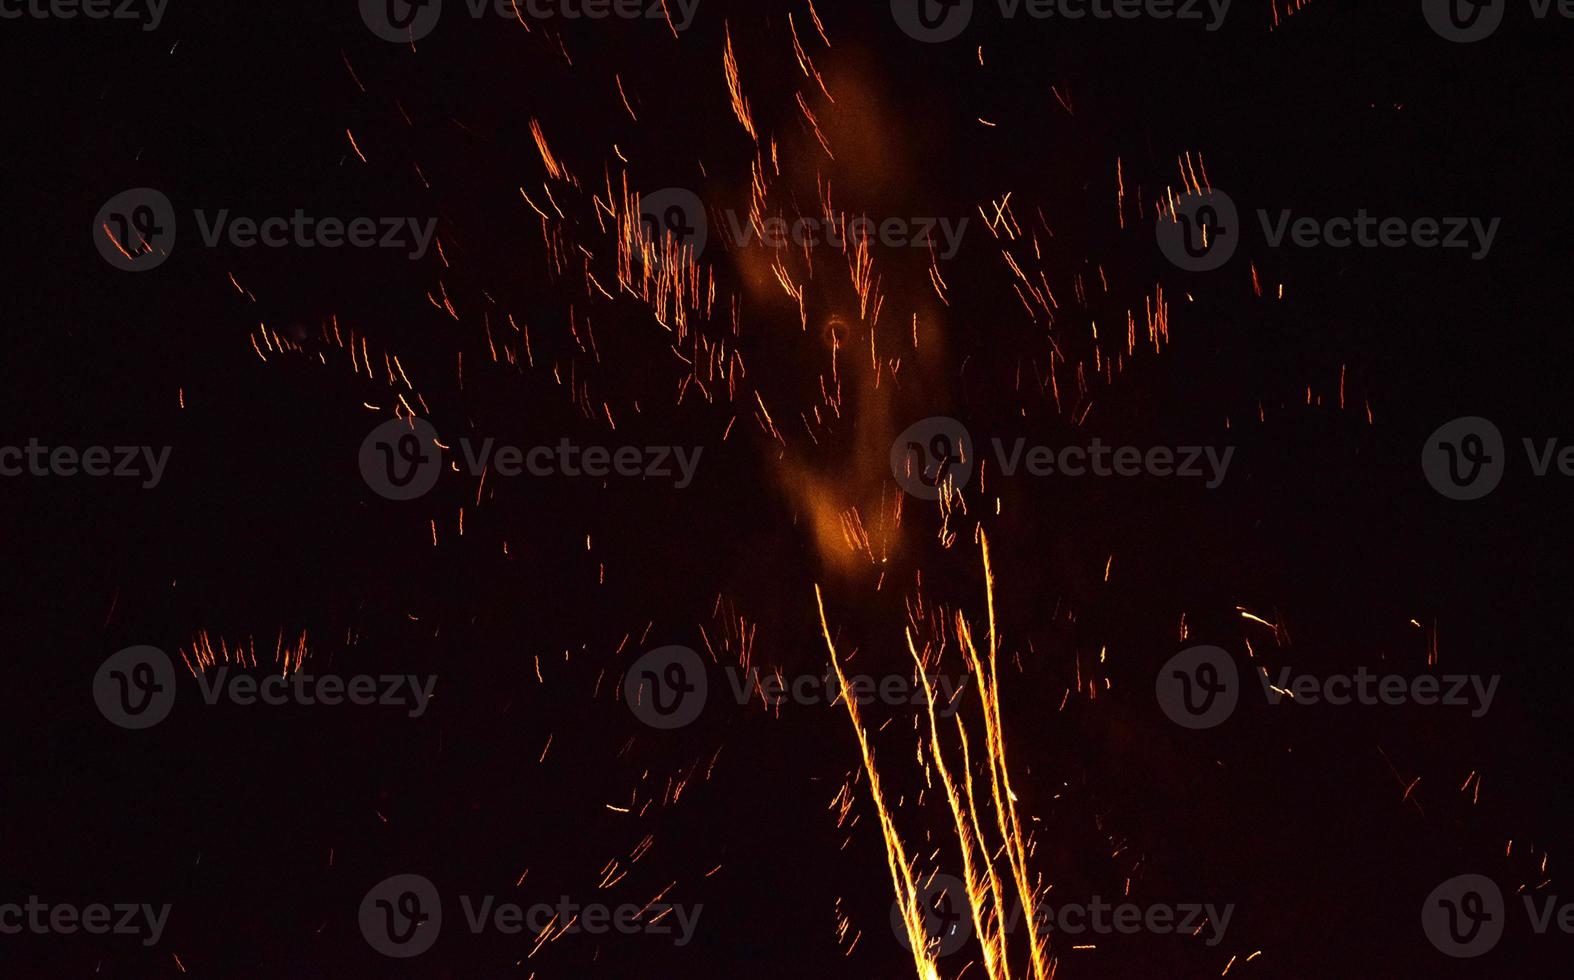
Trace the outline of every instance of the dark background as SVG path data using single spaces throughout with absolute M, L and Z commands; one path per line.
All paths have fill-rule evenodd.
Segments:
M 116 22 L 0 22 L 8 94 L 0 166 L 10 217 L 1 395 L 6 444 L 173 446 L 165 483 L 151 492 L 117 480 L 6 478 L 6 553 L 16 634 L 7 652 L 0 901 L 173 903 L 162 943 L 22 935 L 0 941 L 5 976 L 370 977 L 911 975 L 888 924 L 891 888 L 864 777 L 844 828 L 832 803 L 860 760 L 842 709 L 714 706 L 687 730 L 652 733 L 618 701 L 623 669 L 644 648 L 721 641 L 729 618 L 758 625 L 753 662 L 793 673 L 825 668 L 812 590 L 823 585 L 831 624 L 864 671 L 903 671 L 904 596 L 913 589 L 983 620 L 975 524 L 992 537 L 1008 747 L 1038 870 L 1061 897 L 1236 903 L 1223 945 L 1182 937 L 1109 937 L 1082 953 L 1056 943 L 1062 977 L 1217 977 L 1233 955 L 1238 976 L 1507 976 L 1569 962 L 1570 939 L 1514 927 L 1491 955 L 1455 963 L 1430 948 L 1419 927 L 1420 900 L 1442 879 L 1467 871 L 1556 894 L 1568 845 L 1567 478 L 1531 476 L 1519 439 L 1571 438 L 1567 165 L 1570 24 L 1515 8 L 1492 40 L 1456 46 L 1433 35 L 1414 4 L 1311 3 L 1273 29 L 1267 3 L 1237 0 L 1217 34 L 1188 23 L 1001 23 L 987 7 L 962 41 L 928 47 L 900 35 L 884 2 L 819 4 L 832 49 L 816 40 L 805 3 L 706 1 L 681 39 L 654 22 L 537 28 L 451 15 L 414 52 L 368 33 L 352 4 L 172 4 L 158 32 Z M 817 168 L 836 178 L 838 205 L 871 214 L 972 216 L 940 321 L 943 355 L 894 379 L 899 424 L 940 413 L 1012 439 L 1237 445 L 1229 480 L 1214 492 L 1180 481 L 1006 480 L 973 487 L 954 547 L 935 544 L 935 512 L 910 500 L 889 567 L 830 567 L 781 461 L 837 483 L 854 448 L 856 409 L 806 438 L 833 315 L 853 319 L 840 257 L 818 260 L 808 331 L 780 295 L 746 290 L 734 255 L 712 245 L 721 301 L 701 332 L 742 350 L 750 372 L 734 398 L 675 397 L 686 369 L 641 303 L 592 295 L 577 264 L 552 276 L 533 201 L 545 177 L 530 120 L 584 185 L 557 198 L 609 290 L 611 266 L 589 197 L 622 180 L 616 142 L 636 192 L 680 185 L 741 208 L 756 149 L 729 112 L 721 57 L 729 31 L 763 138 L 780 137 L 785 184 L 812 210 Z M 477 508 L 474 480 L 451 473 L 422 501 L 396 505 L 369 492 L 354 464 L 361 439 L 389 414 L 386 389 L 313 340 L 329 317 L 401 358 L 440 431 L 516 442 L 705 446 L 696 485 L 500 480 Z M 123 732 L 100 717 L 88 692 L 101 659 L 134 643 L 186 651 L 201 632 L 265 649 L 306 631 L 318 671 L 438 674 L 437 700 L 421 720 L 392 709 L 205 708 L 188 675 L 172 718 L 150 732 Z M 1191 733 L 1166 721 L 1151 696 L 1156 667 L 1179 648 L 1186 637 L 1300 669 L 1422 672 L 1434 623 L 1441 671 L 1502 675 L 1490 715 L 1435 708 L 1272 711 L 1250 700 L 1220 729 Z M 1166 264 L 1152 243 L 1152 204 L 1190 151 L 1241 207 L 1302 214 L 1502 217 L 1493 251 L 1268 249 L 1255 226 L 1224 270 L 1187 275 Z M 452 900 L 438 946 L 412 962 L 380 958 L 360 937 L 355 909 L 372 883 L 401 872 L 425 874 L 445 893 L 641 904 L 675 881 L 667 900 L 704 906 L 694 943 L 679 950 L 657 937 L 564 937 L 528 960 L 530 937 L 469 936 Z M 436 215 L 446 257 L 200 246 L 191 208 L 247 214 Z M 182 211 L 181 242 L 160 269 L 128 276 L 105 265 L 88 238 L 93 215 L 109 196 L 136 185 L 163 189 Z M 1431 491 L 1417 463 L 1425 435 L 1462 414 L 1494 419 L 1515 461 L 1490 498 L 1459 504 Z M 1074 362 L 1092 357 L 1090 324 L 1112 337 L 1162 283 L 1172 339 L 1061 407 L 1033 381 L 1054 340 Z M 1009 191 L 1062 307 L 1053 323 L 1027 315 L 977 209 Z M 911 721 L 900 711 L 876 738 L 884 778 L 926 867 L 947 836 L 915 809 Z M 879 336 L 898 356 L 913 304 L 933 304 L 921 256 L 877 254 L 887 299 Z M 535 366 L 491 363 L 486 338 L 512 315 L 530 326 Z M 840 103 L 830 108 L 792 64 L 788 13 Z M 308 354 L 257 357 L 247 337 L 258 325 L 306 339 Z M 826 162 L 792 102 L 801 89 L 843 154 Z M 786 448 L 756 425 L 755 390 L 772 409 Z M 1126 228 L 1116 224 L 1116 158 L 1127 188 Z M 613 74 L 637 97 L 637 125 L 620 107 Z M 596 886 L 613 857 L 630 875 L 607 891 Z M 1280 643 L 1236 607 L 1282 624 Z M 594 354 L 569 332 L 591 317 Z M 844 370 L 868 347 L 857 327 Z

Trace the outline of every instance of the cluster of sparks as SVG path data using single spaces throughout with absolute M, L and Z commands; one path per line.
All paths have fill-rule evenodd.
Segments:
M 845 233 L 853 214 L 834 203 L 833 174 L 858 197 L 860 150 L 838 145 L 836 134 L 880 123 L 838 103 L 839 85 L 857 81 L 816 63 L 832 57 L 831 38 L 812 0 L 784 18 L 796 89 L 789 94 L 800 139 L 785 149 L 747 88 L 752 75 L 728 31 L 717 59 L 738 137 L 752 145 L 752 163 L 732 193 L 741 200 L 755 243 L 700 255 L 673 236 L 650 234 L 641 212 L 637 166 L 613 143 L 600 176 L 585 177 L 538 119 L 527 125 L 542 168 L 539 180 L 517 188 L 522 220 L 538 230 L 548 274 L 576 294 L 564 325 L 569 353 L 544 356 L 532 345 L 532 324 L 488 297 L 451 292 L 441 273 L 425 299 L 444 321 L 468 328 L 490 366 L 549 374 L 584 418 L 617 431 L 619 416 L 642 408 L 594 388 L 594 367 L 603 361 L 595 326 L 632 301 L 666 338 L 674 406 L 692 398 L 719 409 L 714 431 L 726 441 L 743 415 L 787 495 L 802 514 L 829 576 L 812 588 L 830 666 L 846 689 L 845 660 L 826 612 L 826 591 L 870 582 L 878 592 L 904 548 L 902 530 L 910 503 L 889 477 L 886 455 L 897 424 L 920 402 L 896 383 L 907 373 L 932 378 L 954 368 L 945 357 L 945 327 L 957 293 L 932 242 L 909 259 L 887 258 L 867 239 Z M 988 979 L 1053 977 L 1057 960 L 1033 912 L 1051 887 L 1039 871 L 1013 786 L 1001 707 L 993 569 L 980 517 L 989 474 L 982 471 L 969 498 L 949 483 L 942 485 L 932 542 L 945 551 L 972 537 L 983 568 L 987 627 L 982 637 L 962 610 L 930 612 L 916 593 L 902 640 L 926 697 L 913 731 L 926 786 L 942 801 L 951 862 L 961 868 L 979 967 Z M 1113 323 L 1099 324 L 1119 287 L 1104 267 L 1064 270 L 1052 256 L 1053 222 L 1011 190 L 976 204 L 976 219 L 998 251 L 1001 280 L 1036 336 L 1039 351 L 1016 366 L 1016 391 L 1037 396 L 1047 411 L 1081 425 L 1094 409 L 1095 397 L 1137 358 L 1161 356 L 1171 339 L 1170 299 L 1159 284 L 1137 290 Z M 920 980 L 943 976 L 922 906 L 937 865 L 919 856 L 873 745 L 876 728 L 853 699 L 842 699 L 862 766 L 837 793 L 835 807 L 847 820 L 862 781 L 876 813 L 896 904 Z M 315 332 L 256 325 L 247 340 L 262 362 L 297 356 L 344 368 L 380 391 L 364 408 L 408 420 L 433 414 L 398 355 L 330 314 Z M 1176 184 L 1145 188 L 1114 160 L 1114 216 L 1119 228 L 1140 235 L 1175 213 L 1176 199 L 1211 187 L 1201 153 L 1178 157 Z M 753 372 L 745 315 L 795 333 L 822 363 L 812 380 L 780 380 L 777 364 Z M 759 627 L 718 594 L 712 624 L 698 627 L 710 659 L 752 666 Z M 767 220 L 797 213 L 798 193 L 812 187 L 816 219 L 843 231 L 840 248 L 763 245 Z M 674 806 L 694 778 L 707 778 L 720 753 L 639 789 L 606 809 L 637 818 L 654 806 Z M 259 664 L 256 640 L 229 644 L 202 631 L 180 655 L 194 674 L 224 663 Z M 964 666 L 971 688 L 968 710 L 940 719 L 926 673 L 947 658 Z M 636 126 L 653 112 L 620 74 L 602 81 L 611 105 Z M 603 890 L 617 886 L 657 841 L 641 833 L 623 860 L 611 858 L 595 877 Z M 278 633 L 271 660 L 285 674 L 300 671 L 309 655 L 306 636 Z M 652 629 L 626 635 L 612 655 L 620 663 L 642 650 Z M 1270 0 L 1275 27 L 1309 0 Z M 345 130 L 360 163 L 376 162 L 380 150 Z M 569 923 L 552 922 L 528 954 L 568 935 Z M 826 468 L 814 452 L 825 445 L 847 450 L 838 465 Z M 1079 659 L 1076 688 L 1095 698 L 1104 682 L 1083 676 Z M 431 520 L 433 547 L 448 526 L 463 534 L 463 509 L 452 524 Z M 1284 295 L 1250 267 L 1254 295 Z M 471 506 L 485 507 L 492 491 L 482 473 Z M 465 391 L 465 348 L 452 361 L 459 391 Z M 443 274 L 450 270 L 450 254 L 441 232 L 436 247 Z M 1058 110 L 1074 115 L 1071 92 L 1053 92 Z M 544 683 L 551 658 L 535 656 L 535 676 Z M 1024 911 L 1021 930 L 1007 929 L 1011 906 Z M 1343 370 L 1330 403 L 1346 406 Z M 679 886 L 674 880 L 649 899 L 648 909 Z M 233 274 L 229 282 L 250 303 L 257 299 Z M 1472 772 L 1461 791 L 1480 792 L 1480 775 Z M 345 64 L 361 92 L 368 91 L 346 54 Z M 806 163 L 811 175 L 795 174 L 789 161 Z M 573 64 L 560 38 L 553 49 Z M 1307 386 L 1307 404 L 1325 402 Z
M 986 536 L 980 530 L 979 541 L 984 567 L 988 614 L 987 654 L 980 656 L 971 625 L 960 611 L 954 615 L 954 636 L 977 690 L 975 702 L 981 705 L 984 760 L 981 768 L 988 795 L 978 789 L 966 725 L 960 713 L 953 717 L 960 760 L 948 762 L 927 669 L 940 660 L 944 647 L 917 649 L 911 628 L 906 631 L 905 643 L 924 689 L 928 739 L 920 735 L 920 757 L 930 761 L 941 779 L 964 874 L 965 899 L 981 949 L 984 974 L 992 980 L 1030 975 L 1037 980 L 1054 975 L 1046 938 L 1032 912 L 1042 885 L 1027 868 L 1031 842 L 1025 838 L 1010 777 L 1000 708 L 993 584 Z M 915 858 L 910 858 L 883 788 L 870 740 L 855 698 L 842 698 L 857 740 L 871 795 L 879 817 L 892 884 L 919 978 L 937 980 L 941 976 L 934 948 L 938 942 L 927 922 L 923 897 L 928 891 Z M 815 590 L 822 632 L 833 667 L 844 690 L 848 683 L 824 610 L 823 597 Z M 1025 912 L 1026 932 L 1014 959 L 1020 972 L 1013 971 L 1013 945 L 1008 929 L 1010 903 L 1014 900 Z M 981 796 L 984 811 L 994 813 L 993 828 L 980 816 Z

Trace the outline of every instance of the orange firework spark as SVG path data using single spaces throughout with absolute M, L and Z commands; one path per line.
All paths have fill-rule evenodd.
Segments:
M 919 756 L 932 761 L 944 788 L 964 875 L 965 897 L 981 950 L 983 968 L 989 980 L 1006 980 L 1017 975 L 1012 963 L 1023 963 L 1035 978 L 1053 977 L 1054 966 L 1034 911 L 1041 889 L 1033 882 L 1026 859 L 1031 846 L 1024 836 L 1011 783 L 999 699 L 993 577 L 986 534 L 978 533 L 984 569 L 988 626 L 986 654 L 978 651 L 970 622 L 958 611 L 951 626 L 982 704 L 978 723 L 985 743 L 980 775 L 974 768 L 969 732 L 960 712 L 953 716 L 961 759 L 959 768 L 948 762 L 927 669 L 941 654 L 917 649 L 911 627 L 905 631 L 906 645 L 925 694 L 928 740 L 919 735 Z M 855 698 L 843 697 L 879 818 L 891 877 L 919 977 L 938 980 L 939 974 L 921 904 L 925 879 L 909 857 L 884 791 L 870 740 Z M 822 635 L 842 691 L 848 684 L 825 614 L 823 595 L 817 585 L 815 591 Z M 1020 950 L 1015 949 L 1008 933 L 1014 903 L 1021 909 L 1028 929 Z M 981 795 L 985 810 L 993 810 L 993 828 L 980 815 Z M 977 789 L 981 777 L 986 790 Z

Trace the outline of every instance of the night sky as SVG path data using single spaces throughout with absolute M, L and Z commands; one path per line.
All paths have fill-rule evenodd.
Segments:
M 139 978 L 913 977 L 921 968 L 893 929 L 893 838 L 910 864 L 940 978 L 1034 977 L 1028 927 L 1010 929 L 993 974 L 968 918 L 966 897 L 922 886 L 963 872 L 963 848 L 1004 875 L 1002 908 L 1230 906 L 1227 928 L 1050 933 L 1039 959 L 1060 977 L 1504 977 L 1566 973 L 1574 939 L 1558 926 L 1570 832 L 1568 588 L 1574 435 L 1567 140 L 1574 20 L 1529 4 L 1233 0 L 1221 22 L 1154 17 L 1030 16 L 1042 4 L 919 0 L 645 0 L 587 19 L 578 0 L 481 11 L 359 4 L 130 3 L 126 17 L 64 17 L 41 0 L 0 0 L 0 60 L 9 81 L 0 164 L 11 219 L 0 362 L 0 476 L 10 602 L 0 842 L 0 976 Z M 27 918 L 32 898 L 77 917 L 95 904 L 169 907 L 158 934 L 90 934 Z M 1165 686 L 1198 646 L 1219 650 L 1188 694 L 1228 684 L 1236 708 L 1215 724 L 1178 723 Z M 1291 704 L 1258 683 L 1296 677 L 1320 693 L 1336 678 L 1403 677 L 1394 703 Z M 1218 479 L 1151 472 L 1154 447 L 1230 454 Z M 1135 475 L 1062 472 L 1063 448 L 1138 450 Z M 932 743 L 950 774 L 974 786 L 979 841 L 961 842 Z M 1326 235 L 1362 214 L 1405 238 L 1334 247 Z M 932 677 L 960 687 L 931 728 L 909 641 Z M 836 667 L 889 690 L 851 711 L 833 692 Z M 519 931 L 467 921 L 487 898 L 522 910 Z M 1002 733 L 1013 802 L 991 795 L 993 733 Z M 733 688 L 779 675 L 790 696 L 776 707 Z M 1197 270 L 1161 243 L 1184 234 L 1218 266 Z M 1018 439 L 1056 472 L 1005 471 Z M 155 724 L 126 724 L 140 697 L 169 698 Z M 706 696 L 680 724 L 663 711 L 697 684 Z M 773 241 L 766 226 L 826 232 L 838 241 Z M 1016 890 L 1009 843 L 1018 824 L 1029 895 Z M 248 240 L 245 222 L 272 220 L 279 244 Z M 1467 245 L 1422 247 L 1428 220 Z M 1449 908 L 1466 956 L 1439 948 Z M 592 932 L 593 907 L 638 925 Z M 546 929 L 533 908 L 587 909 Z M 1431 677 L 1468 703 L 1425 703 Z

